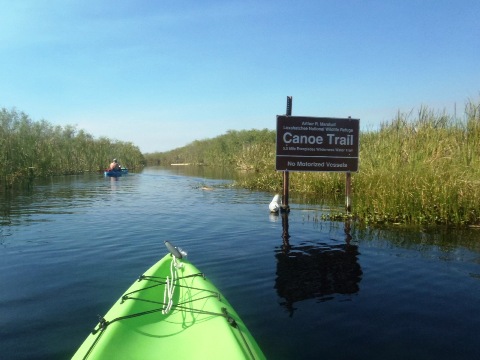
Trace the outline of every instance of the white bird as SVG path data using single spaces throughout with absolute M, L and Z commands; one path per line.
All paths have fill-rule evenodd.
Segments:
M 277 196 L 276 194 L 269 205 L 269 208 L 270 212 L 274 213 L 278 212 L 281 206 L 280 200 L 281 202 L 281 196 L 277 194 Z

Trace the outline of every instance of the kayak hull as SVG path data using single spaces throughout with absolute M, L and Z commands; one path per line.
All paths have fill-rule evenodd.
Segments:
M 259 346 L 234 309 L 213 284 L 201 274 L 195 266 L 185 259 L 175 259 L 169 254 L 154 265 L 137 281 L 133 283 L 123 296 L 116 302 L 84 342 L 73 357 L 73 359 L 246 359 L 266 359 Z M 177 279 L 170 303 L 165 294 L 166 278 L 172 279 L 172 268 Z M 173 267 L 172 260 L 178 265 Z M 172 305 L 168 312 L 168 304 Z
M 120 177 L 123 175 L 128 174 L 128 169 L 123 169 L 121 170 L 106 170 L 104 171 L 104 175 L 107 177 Z

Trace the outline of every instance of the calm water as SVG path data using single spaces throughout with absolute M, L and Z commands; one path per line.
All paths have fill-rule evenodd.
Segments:
M 191 260 L 212 279 L 241 315 L 269 359 L 472 359 L 480 357 L 479 335 L 480 325 L 480 231 L 417 231 L 360 229 L 353 226 L 347 235 L 343 223 L 321 221 L 322 207 L 291 202 L 292 211 L 287 219 L 269 214 L 268 205 L 274 194 L 232 189 L 226 181 L 193 174 L 184 175 L 185 169 L 166 170 L 148 167 L 141 174 L 131 174 L 116 181 L 97 175 L 58 178 L 36 184 L 31 190 L 0 195 L 0 358 L 5 359 L 68 359 L 95 325 L 98 313 L 103 315 L 134 279 L 166 253 L 162 241 L 168 240 L 187 251 Z

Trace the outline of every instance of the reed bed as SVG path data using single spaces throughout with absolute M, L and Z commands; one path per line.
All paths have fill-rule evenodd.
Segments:
M 82 130 L 78 130 L 73 126 L 54 126 L 44 120 L 38 121 L 33 121 L 24 113 L 13 110 L 0 109 L 0 176 L 0 188 L 9 187 L 16 183 L 20 183 L 35 177 L 45 177 L 54 175 L 77 174 L 104 170 L 115 156 L 121 161 L 122 165 L 132 169 L 143 165 L 144 159 L 139 149 L 131 143 L 110 140 L 106 138 L 95 139 L 89 134 Z
M 469 103 L 466 107 L 466 118 L 461 120 L 450 117 L 443 113 L 436 113 L 424 107 L 415 114 L 400 114 L 391 122 L 383 125 L 378 132 L 364 133 L 361 139 L 361 171 L 353 177 L 355 214 L 366 221 L 381 222 L 393 222 L 425 224 L 453 224 L 457 225 L 478 224 L 480 211 L 480 193 L 478 189 L 480 149 L 480 130 L 479 105 Z
M 394 119 L 384 123 L 375 131 L 362 131 L 360 135 L 360 172 L 352 174 L 352 212 L 348 214 L 331 213 L 332 218 L 352 217 L 367 224 L 380 224 L 384 223 L 425 225 L 440 224 L 459 226 L 480 226 L 480 104 L 471 101 L 466 104 L 464 116 L 458 118 L 424 107 L 408 113 L 398 113 Z M 267 130 L 230 131 L 214 139 L 198 140 L 186 146 L 165 153 L 141 154 L 133 144 L 112 141 L 105 138 L 95 140 L 89 135 L 72 127 L 54 127 L 46 122 L 32 122 L 25 114 L 3 109 L 0 113 L 0 146 L 3 150 L 0 156 L 0 183 L 8 184 L 29 175 L 44 176 L 102 170 L 113 157 L 117 157 L 128 167 L 141 166 L 145 159 L 152 165 L 168 165 L 172 163 L 186 163 L 220 167 L 233 167 L 246 173 L 235 185 L 240 187 L 277 193 L 281 193 L 283 186 L 282 173 L 275 171 L 275 131 Z M 344 173 L 294 172 L 290 174 L 290 190 L 293 195 L 329 204 L 340 204 L 344 199 L 345 177 Z
M 360 135 L 360 161 L 359 172 L 352 174 L 352 212 L 348 214 L 330 214 L 334 218 L 354 217 L 363 223 L 428 224 L 442 224 L 460 226 L 480 226 L 480 104 L 471 101 L 466 104 L 464 115 L 458 118 L 424 107 L 408 113 L 398 113 L 394 119 L 384 123 L 375 131 L 362 131 Z M 275 170 L 275 132 L 268 130 L 251 130 L 239 132 L 232 131 L 214 139 L 198 141 L 184 147 L 165 153 L 147 155 L 147 159 L 152 163 L 165 165 L 177 161 L 214 166 L 231 166 L 249 173 L 236 182 L 236 186 L 281 194 L 283 187 L 282 173 Z M 329 204 L 340 204 L 344 201 L 345 177 L 344 173 L 292 172 L 290 176 L 290 191 L 293 196 L 311 199 Z
M 440 224 L 460 226 L 480 226 L 480 105 L 469 101 L 465 108 L 465 116 L 460 119 L 422 107 L 417 112 L 399 113 L 392 121 L 382 124 L 378 130 L 362 132 L 360 140 L 360 172 L 352 174 L 352 193 L 353 212 L 348 215 L 366 223 L 425 224 Z M 300 194 L 328 203 L 337 203 L 344 199 L 345 177 L 343 173 L 295 173 L 290 174 L 290 191 L 294 194 Z M 274 171 L 274 156 L 263 170 L 241 180 L 238 185 L 243 187 L 274 192 L 282 192 L 282 174 Z

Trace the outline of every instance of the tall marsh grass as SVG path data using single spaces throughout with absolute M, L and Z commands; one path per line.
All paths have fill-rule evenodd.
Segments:
M 378 130 L 360 132 L 360 159 L 359 172 L 352 174 L 352 190 L 353 216 L 367 223 L 386 223 L 469 225 L 480 225 L 480 103 L 468 102 L 465 108 L 465 117 L 458 119 L 422 106 L 417 112 L 399 113 L 392 121 L 382 124 Z M 343 173 L 296 173 L 290 173 L 290 191 L 326 202 L 338 202 L 344 200 L 345 178 Z M 282 192 L 282 174 L 274 171 L 274 157 L 263 169 L 242 180 L 238 185 L 244 187 L 273 192 Z
M 43 177 L 55 175 L 76 174 L 87 172 L 99 171 L 107 167 L 114 157 L 118 158 L 125 167 L 133 168 L 141 166 L 144 161 L 143 156 L 138 148 L 130 143 L 109 140 L 105 138 L 95 139 L 89 134 L 82 130 L 78 130 L 73 126 L 54 126 L 44 120 L 40 121 L 33 121 L 24 113 L 13 110 L 0 109 L 0 189 L 33 177 Z
M 424 107 L 409 113 L 398 113 L 394 119 L 381 125 L 377 130 L 360 132 L 360 149 L 359 172 L 352 174 L 352 211 L 349 215 L 367 223 L 445 224 L 450 225 L 480 225 L 480 103 L 468 102 L 461 119 Z M 248 172 L 249 176 L 242 176 L 236 186 L 281 194 L 283 187 L 283 174 L 275 170 L 275 132 L 270 130 L 252 130 L 239 132 L 233 131 L 213 139 L 198 141 L 184 147 L 165 153 L 146 155 L 151 164 L 168 164 L 172 162 L 184 162 L 214 166 L 230 166 Z M 344 202 L 345 173 L 291 172 L 290 177 L 290 191 L 292 195 L 338 205 Z
M 382 125 L 379 131 L 362 133 L 360 154 L 361 168 L 360 173 L 353 175 L 355 214 L 366 221 L 383 222 L 434 223 L 462 225 L 469 224 L 477 224 L 480 219 L 480 121 L 479 104 L 470 103 L 466 105 L 465 118 L 461 120 L 422 107 L 417 113 L 400 114 L 392 121 Z

